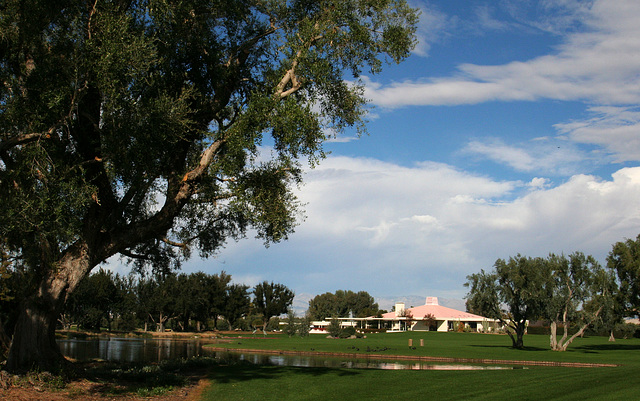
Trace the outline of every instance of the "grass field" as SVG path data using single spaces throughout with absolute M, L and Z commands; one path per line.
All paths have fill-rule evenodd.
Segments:
M 561 353 L 549 351 L 548 336 L 530 335 L 525 337 L 525 350 L 511 349 L 509 338 L 505 336 L 464 333 L 413 333 L 372 334 L 363 339 L 333 340 L 317 334 L 306 338 L 278 336 L 233 339 L 230 343 L 218 346 L 253 349 L 337 352 L 366 354 L 377 350 L 376 354 L 529 361 L 543 361 L 616 364 L 620 366 L 591 368 L 533 366 L 523 369 L 459 371 L 411 370 L 390 371 L 359 369 L 303 368 L 238 364 L 213 368 L 210 374 L 211 384 L 203 395 L 203 400 L 333 400 L 387 400 L 392 399 L 485 400 L 513 399 L 524 400 L 627 400 L 640 399 L 640 339 L 618 340 L 612 344 L 603 337 L 578 338 L 566 352 Z M 408 339 L 413 339 L 415 349 L 408 347 Z M 425 347 L 420 347 L 420 339 L 424 339 Z

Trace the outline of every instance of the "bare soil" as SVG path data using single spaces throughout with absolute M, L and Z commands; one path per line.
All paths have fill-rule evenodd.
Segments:
M 58 401 L 78 400 L 97 401 L 113 400 L 124 401 L 131 401 L 152 400 L 157 401 L 198 400 L 203 390 L 208 385 L 206 368 L 183 373 L 187 383 L 186 385 L 174 389 L 163 394 L 146 396 L 139 395 L 135 392 L 141 387 L 139 383 L 135 383 L 124 379 L 96 380 L 79 377 L 66 382 L 61 386 L 53 386 L 42 380 L 21 378 L 14 381 L 5 376 L 0 389 L 0 399 L 8 401 L 31 401 L 35 400 Z

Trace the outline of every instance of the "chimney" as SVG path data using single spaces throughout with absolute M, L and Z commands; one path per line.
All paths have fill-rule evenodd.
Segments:
M 395 304 L 395 316 L 398 317 L 402 315 L 405 309 L 405 304 L 402 302 L 400 302 Z

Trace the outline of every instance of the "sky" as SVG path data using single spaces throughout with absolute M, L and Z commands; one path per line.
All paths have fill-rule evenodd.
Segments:
M 421 10 L 417 47 L 404 63 L 389 66 L 380 74 L 362 76 L 371 105 L 367 126 L 369 135 L 358 137 L 348 131 L 325 145 L 330 155 L 304 174 L 305 184 L 295 192 L 304 205 L 304 218 L 288 240 L 265 248 L 260 240 L 249 238 L 228 244 L 216 257 L 205 260 L 195 257 L 183 266 L 183 271 L 228 272 L 235 282 L 252 286 L 264 280 L 282 283 L 296 292 L 296 309 L 304 310 L 313 296 L 338 289 L 370 292 L 382 307 L 389 308 L 394 301 L 409 299 L 418 306 L 428 296 L 436 296 L 450 306 L 464 306 L 466 275 L 491 269 L 496 260 L 520 254 L 534 257 L 557 253 L 585 252 L 604 264 L 613 243 L 640 235 L 640 25 L 640 2 L 636 0 L 577 1 L 573 0 L 437 0 L 409 2 Z

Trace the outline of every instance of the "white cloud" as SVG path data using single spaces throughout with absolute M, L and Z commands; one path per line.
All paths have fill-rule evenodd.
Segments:
M 548 187 L 549 183 L 549 180 L 545 178 L 535 177 L 534 177 L 528 185 L 530 188 L 535 189 L 542 189 Z
M 470 154 L 481 158 L 485 158 L 500 164 L 506 165 L 517 171 L 530 173 L 535 172 L 541 174 L 569 176 L 586 169 L 591 169 L 592 165 L 603 162 L 606 158 L 599 154 L 595 157 L 578 149 L 574 144 L 561 138 L 557 139 L 544 137 L 517 145 L 506 144 L 502 139 L 492 138 L 470 141 L 463 150 L 463 154 Z
M 568 123 L 556 124 L 555 126 L 561 134 L 567 135 L 574 141 L 579 143 L 596 144 L 604 147 L 608 153 L 613 154 L 616 162 L 635 161 L 640 161 L 640 112 L 639 108 L 617 107 L 592 107 L 590 110 L 594 116 L 587 119 L 573 121 Z
M 217 258 L 206 261 L 193 260 L 184 265 L 185 272 L 200 270 L 213 274 L 223 269 L 237 281 L 252 285 L 263 280 L 283 283 L 300 294 L 317 294 L 338 289 L 366 290 L 375 296 L 402 295 L 437 296 L 462 299 L 466 291 L 463 284 L 467 275 L 492 266 L 495 260 L 520 253 L 531 256 L 544 256 L 550 253 L 581 251 L 596 256 L 602 263 L 614 242 L 637 236 L 640 225 L 640 167 L 619 169 L 608 181 L 589 175 L 575 175 L 562 184 L 552 187 L 546 178 L 538 177 L 527 183 L 498 181 L 464 172 L 447 165 L 427 162 L 406 167 L 371 159 L 330 157 L 306 175 L 306 184 L 299 191 L 300 199 L 306 203 L 306 219 L 288 241 L 264 249 L 259 241 L 245 240 L 229 244 Z
M 497 100 L 501 101 L 547 99 L 587 101 L 602 104 L 631 104 L 640 102 L 640 81 L 636 78 L 640 72 L 640 26 L 637 22 L 640 12 L 640 3 L 635 0 L 597 0 L 588 11 L 576 6 L 575 13 L 580 16 L 585 27 L 579 31 L 567 34 L 564 42 L 555 53 L 535 58 L 525 62 L 513 62 L 502 65 L 486 66 L 471 64 L 460 64 L 458 74 L 450 77 L 430 78 L 419 81 L 407 81 L 386 86 L 369 85 L 366 94 L 375 104 L 385 107 L 396 107 L 410 105 L 447 105 L 470 104 Z M 490 15 L 486 13 L 486 19 L 490 19 Z
M 340 283 L 350 283 L 345 287 L 370 289 L 378 293 L 385 290 L 397 294 L 418 294 L 438 291 L 438 281 L 452 280 L 458 283 L 461 295 L 465 276 L 482 268 L 489 268 L 497 258 L 504 258 L 519 252 L 534 256 L 544 256 L 549 252 L 570 252 L 578 250 L 594 254 L 602 259 L 613 243 L 637 234 L 640 218 L 637 201 L 640 197 L 640 168 L 621 169 L 608 181 L 585 175 L 576 175 L 564 184 L 549 189 L 547 179 L 539 177 L 522 186 L 522 194 L 510 200 L 519 183 L 498 182 L 464 173 L 443 165 L 429 163 L 408 168 L 366 160 L 338 158 L 329 160 L 308 176 L 307 184 L 300 195 L 307 204 L 307 220 L 292 238 L 296 248 L 309 244 L 309 248 L 320 246 L 324 249 L 316 255 L 336 253 L 345 261 L 320 261 L 314 272 L 314 283 L 331 283 L 340 270 Z M 416 278 L 414 283 L 395 283 L 379 278 L 406 275 Z
M 288 280 L 296 280 L 303 291 L 332 291 L 338 288 L 361 288 L 377 294 L 436 294 L 440 291 L 458 292 L 460 298 L 464 293 L 465 276 L 482 268 L 490 268 L 495 260 L 519 253 L 543 257 L 549 252 L 570 252 L 578 250 L 594 255 L 602 260 L 614 242 L 636 235 L 640 222 L 640 210 L 636 207 L 640 194 L 640 168 L 620 169 L 609 181 L 586 175 L 576 175 L 559 186 L 551 187 L 547 179 L 540 176 L 529 183 L 501 182 L 463 172 L 442 164 L 424 163 L 409 168 L 368 159 L 330 158 L 308 174 L 300 196 L 307 205 L 307 218 L 288 243 L 274 246 L 283 248 L 274 255 L 274 269 L 282 255 L 300 260 L 300 269 Z M 410 276 L 410 281 L 395 282 L 387 277 Z

